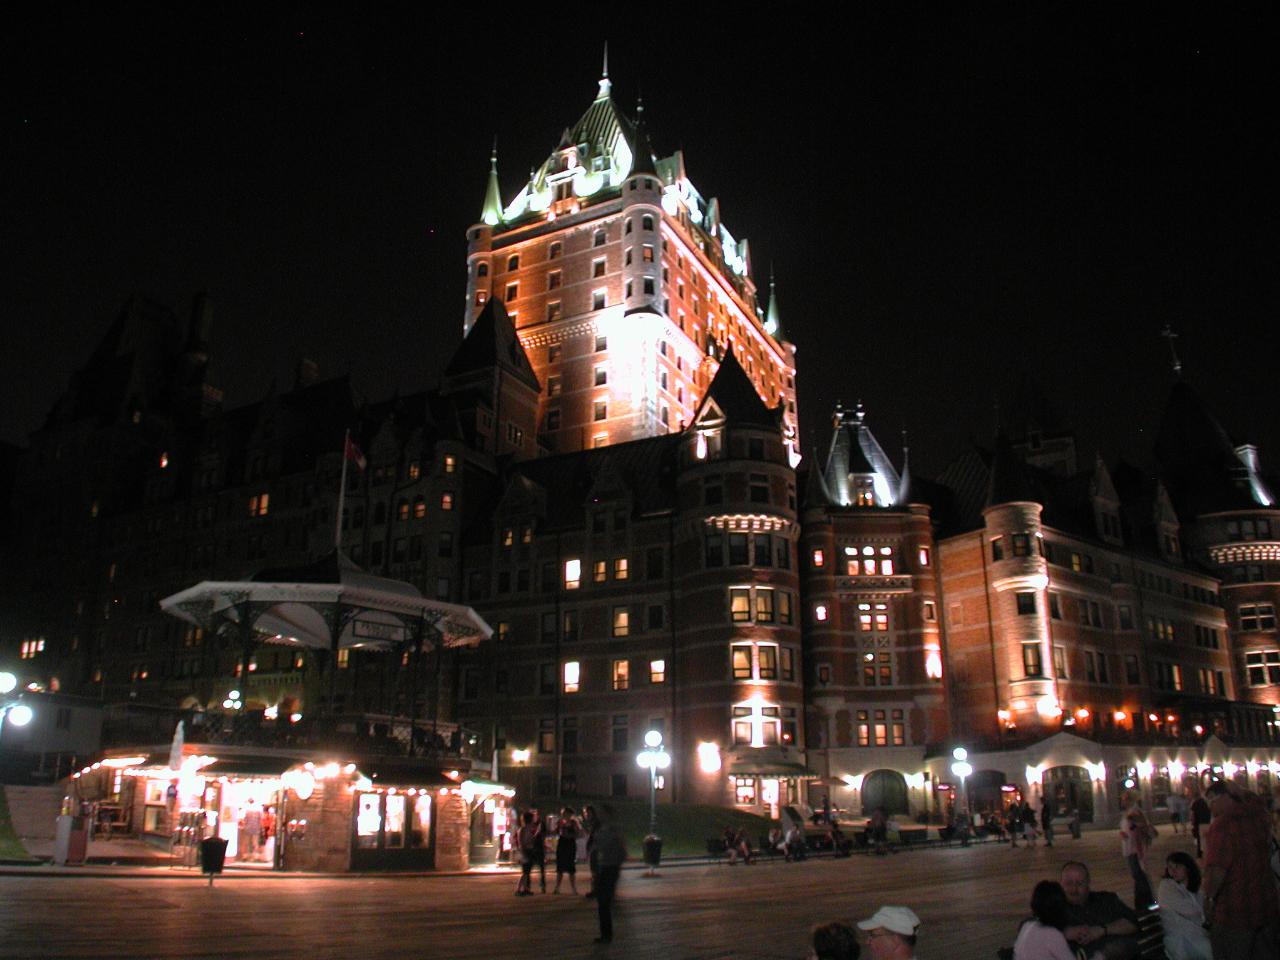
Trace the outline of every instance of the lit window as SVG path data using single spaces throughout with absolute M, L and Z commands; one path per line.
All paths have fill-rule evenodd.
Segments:
M 665 683 L 666 675 L 666 665 L 664 659 L 656 659 L 650 661 L 649 666 L 650 684 L 660 684 Z
M 820 568 L 824 566 L 825 560 L 824 550 L 820 549 L 814 549 L 812 555 L 812 565 L 816 568 Z
M 593 561 L 593 582 L 598 583 L 602 583 L 606 581 L 607 577 L 607 562 L 603 560 Z
M 426 512 L 425 499 L 421 494 L 415 497 L 413 505 L 413 515 L 414 519 L 424 519 Z
M 629 661 L 625 659 L 614 660 L 612 664 L 612 688 L 616 691 L 626 691 L 629 687 Z
M 752 679 L 752 649 L 750 645 L 733 645 L 731 649 L 731 658 L 732 676 L 734 680 Z
M 629 575 L 628 564 L 628 558 L 615 558 L 613 564 L 613 575 L 615 580 L 627 580 Z
M 629 608 L 623 606 L 613 608 L 612 625 L 612 635 L 615 637 L 626 637 L 629 633 Z
M 446 455 L 443 462 L 444 466 L 444 473 L 451 474 L 455 472 L 456 468 L 456 458 L 452 455 Z
M 920 547 L 918 550 L 918 562 L 921 567 L 928 567 L 930 564 L 930 551 L 928 547 Z
M 45 650 L 45 646 L 46 642 L 44 638 L 36 638 L 22 641 L 20 649 L 20 659 L 32 659 Z
M 410 480 L 419 480 L 421 473 L 420 461 L 414 460 L 409 463 L 407 470 L 407 478 Z
M 824 604 L 820 604 L 815 607 L 815 619 L 821 622 L 828 620 L 828 608 Z
M 447 492 L 441 495 L 440 509 L 444 511 L 451 511 L 454 506 L 454 494 Z
M 338 650 L 337 659 L 337 664 L 340 669 L 345 669 L 349 667 L 350 651 L 348 648 L 343 648 Z
M 580 670 L 580 661 L 567 661 L 564 666 L 563 692 L 567 694 L 578 692 L 579 688 Z
M 579 588 L 581 580 L 581 559 L 570 559 L 565 562 L 564 571 L 564 581 L 565 589 L 575 589 Z
M 751 617 L 750 604 L 750 590 L 746 588 L 735 588 L 730 590 L 731 612 L 731 619 L 736 622 L 749 622 Z
M 269 511 L 269 494 L 263 493 L 249 498 L 249 515 L 252 517 L 259 517 L 266 516 Z

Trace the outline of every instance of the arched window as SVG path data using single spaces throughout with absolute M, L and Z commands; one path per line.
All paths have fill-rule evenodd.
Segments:
M 489 267 L 488 263 L 483 261 L 478 264 L 476 274 L 478 278 L 484 278 L 488 276 L 489 271 Z
M 519 254 L 513 254 L 508 258 L 507 265 L 507 271 L 513 271 L 519 268 Z
M 646 231 L 652 231 L 654 228 L 654 219 L 652 215 L 645 215 L 642 219 L 642 229 Z
M 593 238 L 593 246 L 597 247 L 605 245 L 606 241 L 606 232 L 603 228 L 595 231 Z

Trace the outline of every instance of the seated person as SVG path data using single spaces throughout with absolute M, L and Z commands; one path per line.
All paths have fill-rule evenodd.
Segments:
M 1201 871 L 1193 858 L 1187 852 L 1177 851 L 1167 857 L 1165 876 L 1160 882 L 1157 895 L 1163 932 L 1163 946 L 1170 960 L 1212 960 L 1212 950 L 1208 932 L 1205 928 L 1204 902 L 1201 887 Z
M 737 831 L 731 826 L 726 826 L 722 834 L 722 840 L 724 848 L 728 855 L 729 864 L 732 865 L 736 864 L 739 848 L 737 836 Z
M 806 858 L 807 850 L 807 845 L 804 833 L 799 824 L 793 822 L 786 835 L 785 842 L 785 852 L 787 860 L 802 860 Z
M 736 848 L 738 852 L 743 858 L 744 862 L 748 865 L 752 865 L 752 848 L 745 828 L 740 828 L 736 834 Z
M 1083 863 L 1069 862 L 1062 867 L 1061 880 L 1067 899 L 1067 925 L 1063 932 L 1067 940 L 1084 948 L 1090 960 L 1137 960 L 1140 954 L 1137 918 L 1133 911 L 1123 903 L 1115 893 L 1091 891 L 1089 870 Z
M 837 824 L 831 823 L 828 829 L 828 839 L 831 845 L 832 850 L 839 856 L 850 856 L 853 845 L 853 841 L 846 837 Z
M 906 906 L 881 906 L 874 915 L 866 920 L 858 922 L 857 926 L 869 947 L 869 952 L 878 960 L 910 960 L 914 959 L 920 923 L 918 916 Z
M 1025 921 L 1020 928 L 1013 950 L 1014 960 L 1076 960 L 1075 948 L 1068 942 L 1063 932 L 1067 922 L 1067 902 L 1065 892 L 1059 883 L 1052 881 L 1041 881 L 1035 887 L 1031 901 L 1032 919 Z
M 833 922 L 815 928 L 812 935 L 814 943 L 808 960 L 858 960 L 860 953 L 860 947 L 854 930 L 845 923 Z

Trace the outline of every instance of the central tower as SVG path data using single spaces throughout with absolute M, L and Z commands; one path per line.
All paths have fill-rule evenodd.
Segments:
M 780 407 L 791 464 L 799 461 L 794 346 L 784 338 L 773 292 L 766 312 L 758 301 L 747 240 L 737 240 L 722 223 L 717 199 L 704 200 L 686 175 L 682 152 L 658 159 L 651 146 L 640 103 L 631 119 L 614 102 L 606 67 L 594 100 L 510 203 L 503 205 L 494 152 L 480 221 L 468 230 L 467 333 L 488 300 L 496 297 L 510 316 L 540 385 L 539 433 L 546 446 L 557 453 L 614 444 L 672 432 L 688 426 L 724 356 L 733 351 L 766 406 Z

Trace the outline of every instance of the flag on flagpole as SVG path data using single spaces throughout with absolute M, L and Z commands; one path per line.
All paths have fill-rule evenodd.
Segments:
M 345 455 L 346 459 L 355 462 L 358 467 L 362 470 L 366 469 L 367 461 L 364 455 L 356 443 L 348 435 L 346 438 Z

